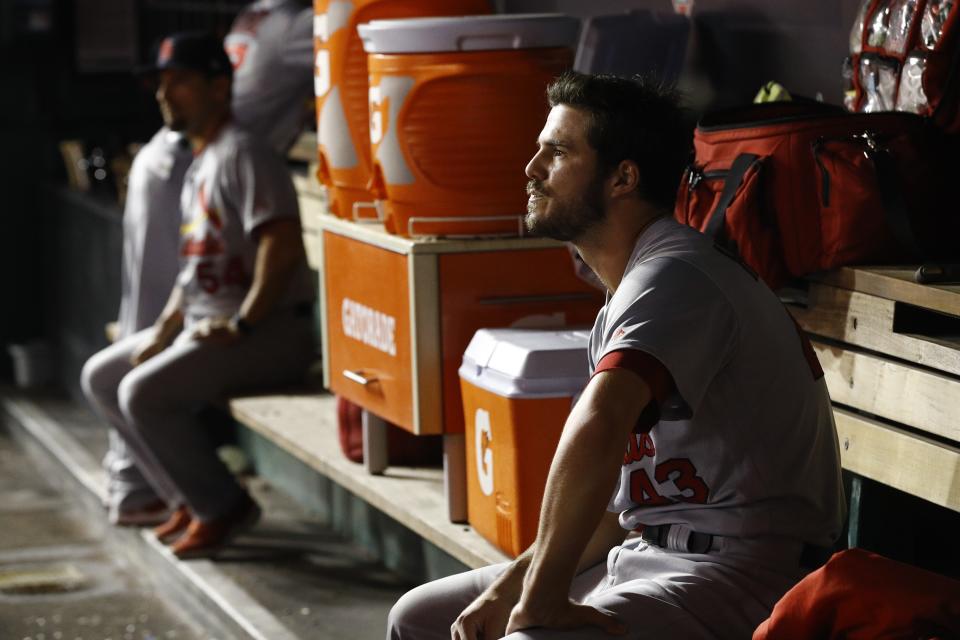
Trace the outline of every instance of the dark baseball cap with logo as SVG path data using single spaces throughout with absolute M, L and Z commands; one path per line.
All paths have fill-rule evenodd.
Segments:
M 223 46 L 223 40 L 209 33 L 201 32 L 180 32 L 166 37 L 159 44 L 155 63 L 137 70 L 142 74 L 155 74 L 166 69 L 181 69 L 198 71 L 208 76 L 228 75 L 232 76 L 233 68 L 230 60 Z

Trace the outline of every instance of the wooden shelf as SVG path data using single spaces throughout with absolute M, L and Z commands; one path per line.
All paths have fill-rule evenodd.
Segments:
M 443 490 L 442 470 L 438 468 L 389 467 L 382 475 L 370 475 L 362 465 L 346 460 L 339 447 L 336 422 L 335 397 L 325 393 L 311 394 L 283 394 L 235 398 L 230 401 L 231 414 L 240 422 L 259 433 L 309 466 L 399 522 L 466 565 L 475 568 L 510 559 L 467 525 L 450 523 Z
M 814 340 L 812 344 L 824 371 L 831 398 L 834 402 L 960 443 L 960 424 L 956 413 L 960 407 L 960 379 L 893 360 L 846 346 L 830 345 Z
M 873 266 L 874 267 L 847 267 L 816 277 L 816 281 L 833 286 L 876 296 L 944 313 L 960 316 L 960 285 L 931 285 L 915 283 L 914 276 L 917 267 L 902 266 L 890 267 Z
M 834 409 L 843 467 L 855 473 L 953 510 L 960 511 L 960 450 L 910 432 L 840 409 Z
M 960 511 L 960 427 L 956 413 L 960 403 L 960 286 L 924 285 L 914 281 L 915 266 L 886 267 L 844 268 L 812 278 L 806 306 L 790 306 L 791 312 L 812 339 L 833 401 L 844 469 L 956 511 Z
M 791 307 L 791 311 L 803 329 L 812 335 L 840 341 L 954 375 L 960 375 L 960 341 L 954 336 L 923 332 L 898 326 L 898 318 L 902 318 L 907 310 L 899 306 L 900 302 L 879 296 L 821 284 L 812 284 L 807 307 Z

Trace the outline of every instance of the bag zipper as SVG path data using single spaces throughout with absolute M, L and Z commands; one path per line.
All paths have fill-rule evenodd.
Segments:
M 728 170 L 703 171 L 703 169 L 692 164 L 688 170 L 687 185 L 688 193 L 693 191 L 699 184 L 703 180 L 725 179 L 729 172 Z

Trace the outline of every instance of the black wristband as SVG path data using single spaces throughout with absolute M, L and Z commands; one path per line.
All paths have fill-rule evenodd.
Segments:
M 240 316 L 238 313 L 233 316 L 233 323 L 239 333 L 243 335 L 248 335 L 253 332 L 254 327 Z

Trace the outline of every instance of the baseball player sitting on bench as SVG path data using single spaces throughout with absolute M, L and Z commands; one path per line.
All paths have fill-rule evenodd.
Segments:
M 656 86 L 612 77 L 568 73 L 554 82 L 548 92 L 551 110 L 526 173 L 530 179 L 527 224 L 532 233 L 572 242 L 609 291 L 594 326 L 589 349 L 591 380 L 569 416 L 549 472 L 536 542 L 513 562 L 480 569 L 422 585 L 403 596 L 390 613 L 388 639 L 603 638 L 615 633 L 631 638 L 682 639 L 749 638 L 777 600 L 810 569 L 815 552 L 831 545 L 841 532 L 844 510 L 837 439 L 826 387 L 817 360 L 779 299 L 746 268 L 719 250 L 705 236 L 674 221 L 670 215 L 682 169 L 689 156 L 689 137 L 674 95 Z M 626 538 L 628 532 L 643 529 L 642 536 Z
M 212 555 L 236 533 L 259 518 L 259 508 L 229 472 L 207 440 L 195 413 L 205 404 L 233 391 L 298 381 L 313 358 L 311 307 L 314 295 L 304 253 L 295 191 L 283 160 L 263 142 L 239 129 L 230 119 L 232 69 L 221 40 L 202 34 L 177 34 L 164 40 L 155 67 L 159 82 L 157 96 L 166 125 L 187 135 L 196 155 L 185 176 L 181 202 L 180 270 L 175 286 L 156 324 L 109 347 L 111 369 L 121 369 L 115 388 L 97 390 L 98 410 L 121 432 L 145 477 L 174 513 L 156 532 L 179 557 Z
M 307 110 L 303 106 L 313 90 L 313 11 L 300 0 L 260 0 L 243 8 L 223 43 L 235 70 L 230 110 L 236 122 L 285 156 L 301 131 Z M 123 285 L 119 317 L 112 329 L 112 343 L 153 325 L 169 296 L 179 268 L 178 260 L 181 218 L 179 204 L 184 174 L 192 159 L 189 143 L 181 134 L 164 126 L 137 154 L 131 171 L 124 217 Z M 108 476 L 107 504 L 110 522 L 124 526 L 158 525 L 170 516 L 168 506 L 158 496 L 137 467 L 133 455 L 116 429 L 109 429 L 109 448 L 103 463 Z M 81 376 L 81 386 L 95 409 L 103 404 L 97 396 L 114 397 L 120 378 L 130 371 L 125 361 L 116 359 L 110 346 L 89 358 Z

